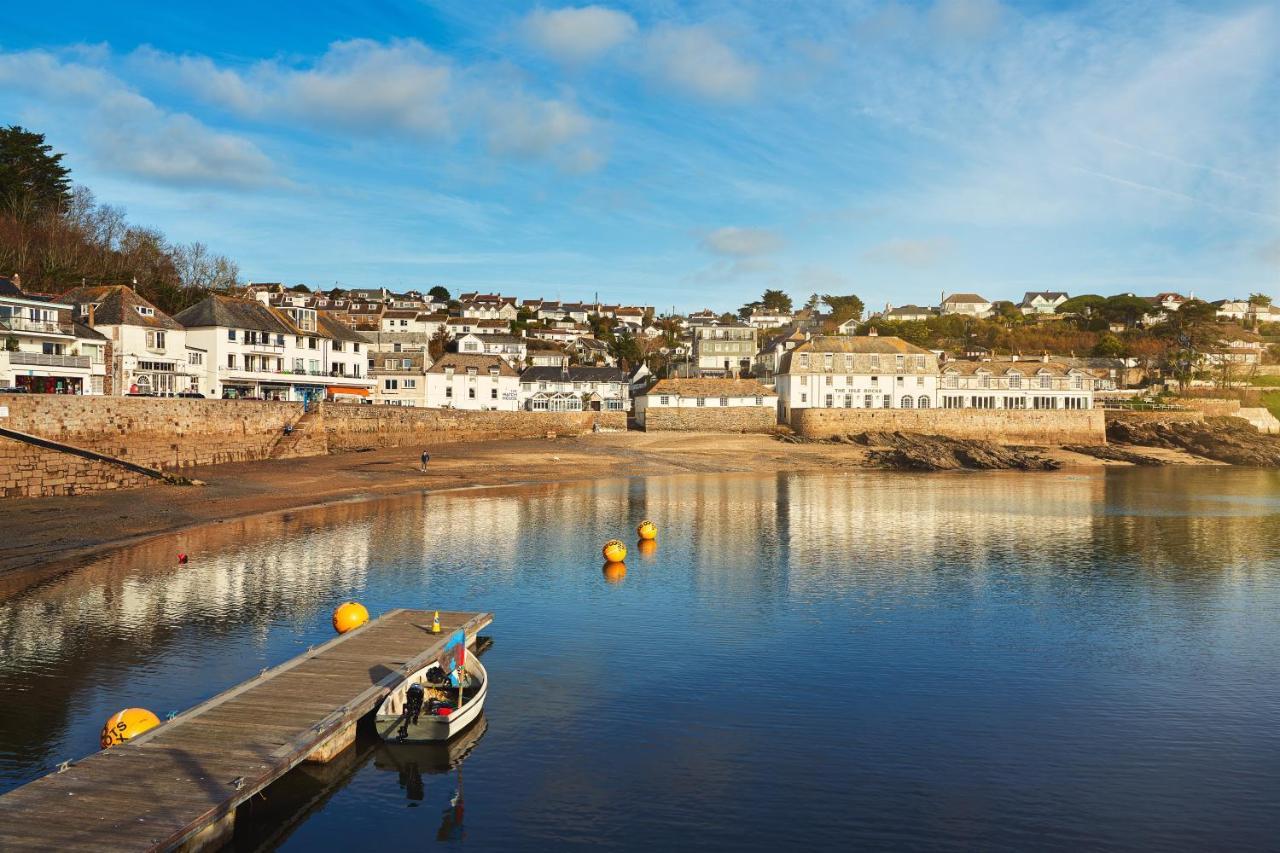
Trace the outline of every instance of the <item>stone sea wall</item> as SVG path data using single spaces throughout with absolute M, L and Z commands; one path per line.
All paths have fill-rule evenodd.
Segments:
M 871 432 L 905 432 L 984 440 L 1004 445 L 1034 445 L 1047 446 L 1067 444 L 1100 445 L 1106 442 L 1104 413 L 1101 409 L 1076 410 L 890 409 L 838 409 L 813 408 L 792 410 L 791 426 L 801 437 L 814 439 Z
M 0 436 L 0 498 L 25 498 L 67 495 L 141 487 L 159 482 L 138 472 L 114 465 L 32 445 Z
M 409 446 L 429 447 L 440 443 L 547 437 L 551 433 L 561 436 L 589 434 L 597 423 L 601 429 L 626 430 L 626 412 L 494 412 L 447 410 L 386 406 L 359 406 L 325 403 L 321 408 L 321 420 L 329 453 L 334 453 L 373 448 Z
M 777 416 L 775 407 L 680 407 L 650 407 L 645 409 L 645 432 L 670 431 L 694 431 L 750 433 L 768 433 L 777 431 Z
M 0 410 L 7 409 L 9 415 L 0 417 L 0 426 L 148 466 L 170 470 L 194 466 L 264 459 L 282 434 L 284 425 L 297 420 L 303 412 L 301 403 L 253 401 L 41 395 L 5 395 L 0 398 Z

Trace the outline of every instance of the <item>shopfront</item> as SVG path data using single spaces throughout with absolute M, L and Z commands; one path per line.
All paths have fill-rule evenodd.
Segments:
M 43 376 L 18 375 L 14 378 L 16 387 L 25 389 L 27 393 L 38 394 L 67 394 L 78 395 L 83 393 L 82 385 L 84 381 L 79 377 Z

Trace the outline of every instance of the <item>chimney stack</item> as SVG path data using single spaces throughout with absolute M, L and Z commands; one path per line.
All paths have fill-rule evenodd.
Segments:
M 877 329 L 873 326 L 869 327 L 868 336 L 871 337 L 877 337 L 878 333 Z
M 96 304 L 90 302 L 88 309 L 88 316 L 87 325 L 92 328 L 95 324 Z

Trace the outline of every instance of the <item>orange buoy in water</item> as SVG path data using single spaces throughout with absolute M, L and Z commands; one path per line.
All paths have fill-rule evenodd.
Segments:
M 625 563 L 614 561 L 608 561 L 603 564 L 602 572 L 604 579 L 611 584 L 615 584 L 620 582 L 625 578 L 627 571 Z
M 185 553 L 179 553 L 177 556 L 177 560 L 178 564 L 187 564 L 188 560 L 188 555 Z
M 605 543 L 602 550 L 604 558 L 608 561 L 613 562 L 621 562 L 625 560 L 627 550 L 625 544 L 619 540 L 613 539 Z
M 103 749 L 125 742 L 159 725 L 161 720 L 153 713 L 144 708 L 127 708 L 110 717 L 103 726 L 100 738 L 100 744 Z
M 334 611 L 332 619 L 335 631 L 340 634 L 344 634 L 361 626 L 368 622 L 369 616 L 367 609 L 362 605 L 356 602 L 347 602 L 342 604 Z
M 656 553 L 657 547 L 656 541 L 651 539 L 641 539 L 637 544 L 637 549 L 641 556 L 646 557 L 651 557 Z
M 642 540 L 655 540 L 657 535 L 657 527 L 652 521 L 646 520 L 641 522 L 637 529 L 638 536 Z

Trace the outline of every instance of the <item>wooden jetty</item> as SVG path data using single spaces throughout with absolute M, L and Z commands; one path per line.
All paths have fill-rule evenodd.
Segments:
M 394 685 L 441 652 L 450 634 L 465 629 L 469 642 L 493 620 L 490 613 L 440 612 L 442 633 L 431 634 L 432 611 L 396 609 L 224 692 L 124 744 L 94 754 L 0 797 L 0 851 L 198 850 L 220 846 L 232 837 L 236 808 L 303 761 L 329 761 L 354 742 L 357 721 L 374 710 Z

